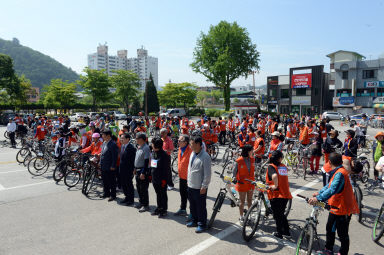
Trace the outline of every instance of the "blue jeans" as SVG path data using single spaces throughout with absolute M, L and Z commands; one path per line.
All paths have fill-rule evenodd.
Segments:
M 200 193 L 200 189 L 196 189 L 190 188 L 188 186 L 188 199 L 190 203 L 190 210 L 192 215 L 193 221 L 199 225 L 200 226 L 206 226 L 207 218 L 206 200 L 207 196 L 207 191 L 205 194 L 201 195 Z

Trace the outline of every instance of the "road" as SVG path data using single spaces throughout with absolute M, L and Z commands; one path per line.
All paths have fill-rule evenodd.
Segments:
M 61 182 L 57 184 L 52 180 L 50 171 L 43 177 L 32 177 L 22 165 L 17 164 L 15 157 L 18 150 L 0 147 L 0 228 L 0 254 L 109 254 L 183 254 L 187 255 L 202 254 L 261 254 L 265 253 L 284 254 L 294 254 L 294 249 L 299 230 L 311 212 L 311 207 L 302 200 L 295 197 L 288 217 L 292 235 L 289 240 L 278 240 L 272 236 L 275 224 L 272 218 L 263 221 L 257 235 L 248 243 L 243 241 L 238 223 L 238 208 L 231 208 L 227 202 L 218 214 L 213 228 L 203 234 L 196 234 L 193 229 L 188 229 L 185 225 L 185 218 L 172 215 L 179 209 L 180 199 L 178 190 L 168 192 L 169 200 L 169 216 L 161 220 L 147 212 L 141 214 L 134 208 L 99 199 L 96 192 L 101 192 L 99 187 L 90 198 L 85 198 L 78 189 L 69 189 Z M 369 193 L 363 188 L 364 219 L 363 224 L 358 223 L 354 215 L 350 225 L 350 254 L 379 254 L 384 252 L 383 246 L 371 241 L 371 229 L 373 222 L 373 216 L 383 201 L 383 189 Z M 310 176 L 306 181 L 291 174 L 289 177 L 291 193 L 308 196 L 321 188 L 321 176 Z M 214 175 L 208 190 L 207 208 L 210 215 L 213 204 L 222 183 L 219 177 Z M 328 212 L 321 212 L 318 228 L 318 234 L 323 244 L 325 239 L 325 226 Z M 150 186 L 150 200 L 151 210 L 155 208 L 155 190 Z M 341 131 L 348 129 L 334 121 L 335 128 Z M 214 161 L 213 170 L 221 171 L 221 166 Z M 370 129 L 368 133 L 373 137 L 377 130 Z M 4 133 L 5 127 L 0 127 L 0 135 Z M 123 195 L 119 193 L 118 198 L 122 199 Z

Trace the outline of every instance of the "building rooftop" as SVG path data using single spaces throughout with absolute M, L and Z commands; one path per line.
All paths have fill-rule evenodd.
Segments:
M 339 50 L 337 51 L 336 51 L 327 55 L 326 56 L 330 58 L 337 53 L 343 52 L 352 53 L 360 57 L 365 59 L 366 57 L 358 53 L 353 51 Z

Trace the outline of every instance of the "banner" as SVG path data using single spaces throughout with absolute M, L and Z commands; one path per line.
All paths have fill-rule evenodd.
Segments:
M 291 87 L 294 88 L 310 88 L 312 85 L 312 74 L 310 73 L 308 74 L 300 74 L 292 75 L 291 83 Z
M 267 85 L 278 85 L 278 76 L 269 76 L 271 77 L 267 77 Z
M 355 106 L 355 102 L 354 97 L 333 97 L 333 106 L 336 107 L 351 107 Z

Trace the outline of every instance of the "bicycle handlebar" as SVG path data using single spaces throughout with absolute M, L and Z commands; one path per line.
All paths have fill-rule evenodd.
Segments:
M 339 209 L 338 207 L 327 204 L 329 203 L 319 201 L 313 206 L 318 206 L 323 208 L 327 210 L 334 209 Z M 295 195 L 301 198 L 305 199 L 305 200 L 308 204 L 309 200 L 309 198 L 301 195 L 299 194 Z

